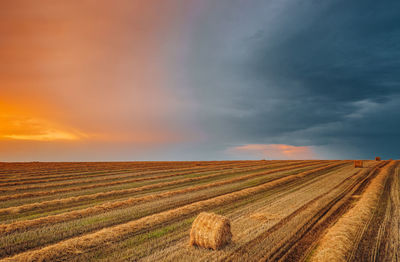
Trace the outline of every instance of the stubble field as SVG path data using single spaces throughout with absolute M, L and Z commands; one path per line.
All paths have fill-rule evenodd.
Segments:
M 399 261 L 400 183 L 399 161 L 364 161 L 364 168 L 354 168 L 353 161 L 308 160 L 304 161 L 221 161 L 199 162 L 116 162 L 82 163 L 0 163 L 0 261 L 246 261 Z M 218 251 L 188 246 L 191 223 L 201 211 L 216 213 L 230 218 L 233 237 L 231 243 Z

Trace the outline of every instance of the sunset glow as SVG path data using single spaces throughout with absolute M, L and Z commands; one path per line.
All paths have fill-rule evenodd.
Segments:
M 14 106 L 8 106 L 3 102 L 0 107 L 0 140 L 24 140 L 43 141 L 66 140 L 77 140 L 86 137 L 83 133 L 64 127 L 58 123 L 35 116 L 38 114 L 39 110 L 30 110 L 27 108 L 24 109 L 22 105 L 18 107 Z
M 2 117 L 1 116 L 2 124 L 0 127 L 0 139 L 6 139 L 29 140 L 45 141 L 60 140 L 75 140 L 80 139 L 80 135 L 54 128 L 51 124 L 46 122 L 42 120 L 27 118 L 20 119 L 12 115 L 9 119 Z
M 302 146 L 296 146 L 281 144 L 249 144 L 247 145 L 239 146 L 229 149 L 229 152 L 243 155 L 249 154 L 255 157 L 275 160 L 276 159 L 286 159 L 290 160 L 299 159 L 313 159 L 317 157 L 313 151 L 312 147 Z

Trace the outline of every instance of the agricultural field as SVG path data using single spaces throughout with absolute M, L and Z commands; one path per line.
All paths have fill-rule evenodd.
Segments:
M 354 168 L 354 161 L 346 160 L 262 161 L 159 162 L 40 163 L 0 163 L 0 261 L 247 261 L 400 261 L 400 232 L 400 170 L 399 161 L 363 161 L 363 168 Z M 229 218 L 232 235 L 232 241 L 218 251 L 189 245 L 189 235 L 193 221 L 202 212 L 209 212 Z

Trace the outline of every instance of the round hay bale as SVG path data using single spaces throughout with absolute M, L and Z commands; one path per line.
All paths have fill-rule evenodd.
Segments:
M 278 214 L 275 214 L 263 212 L 261 213 L 254 213 L 250 215 L 250 218 L 255 220 L 262 221 L 267 221 L 281 219 L 282 217 L 282 216 Z
M 214 250 L 218 250 L 227 244 L 231 241 L 232 236 L 230 228 L 230 223 L 229 219 L 223 216 L 218 215 L 211 213 L 202 212 L 198 216 L 194 221 L 190 233 L 190 245 L 193 246 L 194 245 L 205 248 L 210 248 Z
M 354 167 L 357 168 L 363 168 L 363 161 L 361 160 L 354 160 Z

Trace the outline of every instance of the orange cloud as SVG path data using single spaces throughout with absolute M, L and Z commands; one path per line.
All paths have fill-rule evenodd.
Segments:
M 14 140 L 29 141 L 73 141 L 80 140 L 86 142 L 103 143 L 101 142 L 122 143 L 126 143 L 138 145 L 160 145 L 189 139 L 189 137 L 184 137 L 178 131 L 153 125 L 150 122 L 146 123 L 133 121 L 133 122 L 126 122 L 124 126 L 117 122 L 113 122 L 107 121 L 100 125 L 92 127 L 77 124 L 72 122 L 68 122 L 61 118 L 57 118 L 57 116 L 50 113 L 58 110 L 42 102 L 42 103 L 31 101 L 27 102 L 19 101 L 18 105 L 15 99 L 15 104 L 11 104 L 0 101 L 0 141 L 10 141 Z
M 24 107 L 25 103 L 18 106 L 0 102 L 0 140 L 20 140 L 43 141 L 66 140 L 78 140 L 87 136 L 83 133 L 68 127 L 62 125 L 45 117 L 38 117 L 44 115 L 41 112 L 44 108 L 43 104 L 36 106 L 29 105 Z
M 242 156 L 246 158 L 250 156 L 255 158 L 276 159 L 285 159 L 289 160 L 300 159 L 313 159 L 316 157 L 311 146 L 296 146 L 281 144 L 246 144 L 248 145 L 239 146 L 228 149 L 228 152 L 234 154 Z
M 82 133 L 75 131 L 71 131 L 61 127 L 56 124 L 50 122 L 39 118 L 35 118 L 27 116 L 4 114 L 0 114 L 0 139 L 5 140 L 25 140 L 42 141 L 65 140 L 76 140 L 80 139 L 83 135 Z

